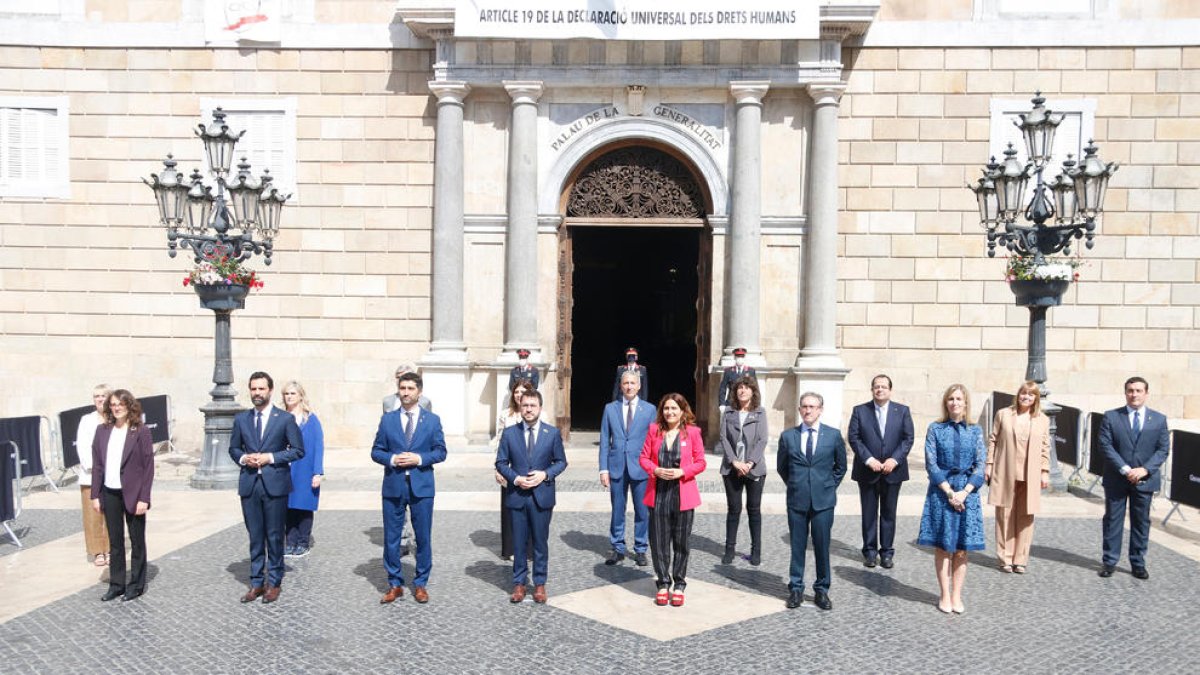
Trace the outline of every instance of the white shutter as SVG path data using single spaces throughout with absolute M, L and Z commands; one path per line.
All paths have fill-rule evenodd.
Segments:
M 261 176 L 263 169 L 269 169 L 275 186 L 285 193 L 296 195 L 296 139 L 295 98 L 275 99 L 203 99 L 201 103 L 202 114 L 206 120 L 211 118 L 211 111 L 219 106 L 226 112 L 226 124 L 234 131 L 246 130 L 235 148 L 232 172 L 237 172 L 236 166 L 245 156 L 251 165 L 251 174 L 257 178 Z
M 66 197 L 69 183 L 67 156 L 67 132 L 65 98 L 42 98 L 0 99 L 0 196 L 33 197 Z
M 1051 159 L 1044 176 L 1048 181 L 1061 172 L 1061 165 L 1069 152 L 1077 162 L 1094 131 L 1095 99 L 1063 100 L 1047 99 L 1044 105 L 1053 113 L 1066 113 L 1057 129 Z M 1012 123 L 1020 121 L 1018 115 L 1030 111 L 1033 105 L 1027 100 L 1003 100 L 993 99 L 991 103 L 991 115 L 990 154 L 1002 163 L 1007 144 L 1012 143 L 1017 152 L 1016 158 L 1022 163 L 1026 161 L 1026 151 L 1024 141 L 1019 129 Z

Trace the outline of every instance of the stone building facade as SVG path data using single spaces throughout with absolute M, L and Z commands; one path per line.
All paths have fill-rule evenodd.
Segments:
M 1049 313 L 1050 385 L 1056 400 L 1094 410 L 1117 404 L 1122 380 L 1137 372 L 1152 381 L 1153 404 L 1176 418 L 1200 416 L 1200 400 L 1188 374 L 1200 366 L 1200 237 L 1200 3 L 1081 0 L 1046 9 L 1018 0 L 815 2 L 811 39 L 617 40 L 471 38 L 454 34 L 455 2 L 284 0 L 278 43 L 209 44 L 200 0 L 62 0 L 6 7 L 0 31 L 0 111 L 38 133 L 45 161 L 5 173 L 0 186 L 0 370 L 11 385 L 0 396 L 3 415 L 48 414 L 84 403 L 96 381 L 172 396 L 182 445 L 197 446 L 211 370 L 213 318 L 181 284 L 187 261 L 168 259 L 150 192 L 141 182 L 170 151 L 189 172 L 203 151 L 189 130 L 218 104 L 247 125 L 246 149 L 294 186 L 266 283 L 233 318 L 235 370 L 239 383 L 255 368 L 305 383 L 335 448 L 368 446 L 396 363 L 419 362 L 435 407 L 457 439 L 486 439 L 517 348 L 529 348 L 542 368 L 548 411 L 578 430 L 593 425 L 626 345 L 641 349 L 653 395 L 683 389 L 711 421 L 720 369 L 741 346 L 760 373 L 774 429 L 794 423 L 798 391 L 825 392 L 829 417 L 841 420 L 878 371 L 893 375 L 897 395 L 928 420 L 947 384 L 962 381 L 977 395 L 1015 388 L 1024 375 L 1026 310 L 1013 306 L 1000 259 L 988 259 L 968 183 L 1008 136 L 1007 114 L 1038 90 L 1075 120 L 1067 144 L 1095 138 L 1106 161 L 1118 161 L 1096 244 L 1063 304 Z

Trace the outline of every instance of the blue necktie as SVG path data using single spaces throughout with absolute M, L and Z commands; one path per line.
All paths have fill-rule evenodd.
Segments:
M 814 445 L 815 429 L 810 427 L 808 430 L 808 437 L 806 443 L 806 459 L 809 464 L 812 463 L 814 451 Z
M 527 429 L 526 445 L 527 459 L 529 465 L 529 469 L 532 470 L 532 455 L 535 442 L 534 433 L 534 427 L 530 426 Z
M 1140 418 L 1140 411 L 1135 410 L 1133 417 L 1133 433 L 1135 444 L 1139 441 L 1142 428 Z

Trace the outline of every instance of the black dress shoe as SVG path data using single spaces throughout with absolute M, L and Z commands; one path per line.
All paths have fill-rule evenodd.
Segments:
M 145 592 L 142 590 L 127 590 L 122 598 L 122 602 L 126 602 L 130 601 L 135 600 L 140 597 Z
M 1104 565 L 1098 573 L 1101 578 L 1107 578 L 1111 577 L 1114 573 L 1116 567 L 1109 565 Z
M 625 558 L 624 554 L 614 549 L 609 554 L 605 560 L 605 565 L 612 566 L 617 564 Z
M 721 559 L 721 564 L 726 565 L 732 564 L 736 554 L 734 547 L 725 547 L 723 555 Z
M 1148 570 L 1144 567 L 1134 567 L 1132 570 L 1132 576 L 1138 579 L 1143 580 L 1147 580 L 1149 577 Z
M 106 593 L 101 597 L 101 602 L 107 602 L 122 596 L 124 593 L 124 589 L 117 589 L 110 587 Z
M 881 566 L 886 569 L 890 569 L 894 567 L 894 562 L 892 556 L 883 556 L 881 559 Z
M 649 563 L 646 554 L 643 552 L 634 552 L 634 560 L 637 566 L 646 567 Z
M 790 592 L 786 605 L 787 609 L 794 609 L 800 607 L 803 603 L 803 595 L 802 591 L 794 591 L 796 590 Z
M 864 558 L 864 565 L 868 568 L 875 568 L 877 564 L 877 558 L 874 556 L 868 556 Z
M 759 566 L 761 563 L 761 553 L 756 551 L 752 551 L 749 562 L 752 566 Z
M 819 608 L 823 610 L 832 610 L 832 603 L 827 593 L 820 591 L 815 592 L 814 603 Z

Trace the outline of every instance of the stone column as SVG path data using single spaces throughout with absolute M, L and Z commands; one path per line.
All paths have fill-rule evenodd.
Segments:
M 463 308 L 464 304 L 464 257 L 463 200 L 464 194 L 463 103 L 470 86 L 461 81 L 431 81 L 428 86 L 437 97 L 433 210 L 432 277 L 431 311 L 432 337 L 431 353 L 452 357 L 460 354 L 465 363 Z
M 761 139 L 762 99 L 767 92 L 769 83 L 765 81 L 735 81 L 730 83 L 730 90 L 735 99 L 735 115 L 729 236 L 729 258 L 726 323 L 722 365 L 732 363 L 732 351 L 739 346 L 747 350 L 746 360 L 750 365 L 765 366 L 760 343 L 760 308 L 761 184 L 762 162 Z
M 466 82 L 435 80 L 427 84 L 437 99 L 433 204 L 432 264 L 431 277 L 431 346 L 420 362 L 425 394 L 433 401 L 447 436 L 455 440 L 465 439 L 468 406 L 467 383 L 469 375 L 464 337 L 464 147 L 463 142 L 464 100 L 470 90 Z
M 531 351 L 530 360 L 535 363 L 543 362 L 538 342 L 537 309 L 537 114 L 537 102 L 544 89 L 539 81 L 505 81 L 504 86 L 512 99 L 512 116 L 510 125 L 507 182 L 507 205 L 508 217 L 505 250 L 505 340 L 502 361 L 515 360 L 516 349 L 524 348 Z
M 843 384 L 848 371 L 841 359 L 836 345 L 838 189 L 838 129 L 839 99 L 845 88 L 842 84 L 809 84 L 808 91 L 814 102 L 813 122 L 810 136 L 809 197 L 807 232 L 804 243 L 803 286 L 803 347 L 793 370 L 797 377 L 798 395 L 806 391 L 820 393 L 825 397 L 824 416 L 826 424 L 841 425 Z

